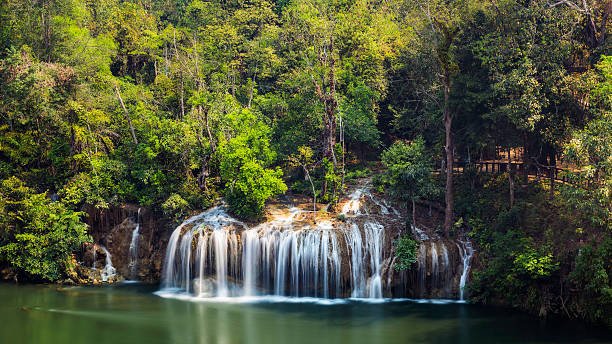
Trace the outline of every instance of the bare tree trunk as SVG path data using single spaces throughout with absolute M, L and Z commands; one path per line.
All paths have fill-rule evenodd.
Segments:
M 181 81 L 181 88 L 180 92 L 181 92 L 180 96 L 181 108 L 181 120 L 183 119 L 185 115 L 184 98 L 184 83 L 182 69 L 180 73 Z
M 510 149 L 511 148 L 508 148 L 508 152 L 507 163 L 508 161 L 507 167 L 509 183 L 509 190 L 510 204 L 510 208 L 512 208 L 514 203 L 514 181 L 513 174 L 511 166 Z
M 125 114 L 133 140 L 135 144 L 138 144 L 138 141 L 136 137 L 134 129 L 132 125 L 131 118 L 130 120 L 129 114 L 125 106 L 118 87 L 115 83 L 115 88 L 116 94 L 119 100 Z
M 415 201 L 416 200 L 412 199 L 412 231 L 414 232 L 416 228 L 416 208 Z
M 336 141 L 336 114 L 337 105 L 336 92 L 335 67 L 335 60 L 333 56 L 334 46 L 334 42 L 333 35 L 331 35 L 328 47 L 323 46 L 323 50 L 319 55 L 319 61 L 322 66 L 327 66 L 329 70 L 328 82 L 326 83 L 325 73 L 321 77 L 321 85 L 312 77 L 316 93 L 323 104 L 325 112 L 323 116 L 324 121 L 323 136 L 323 158 L 330 158 L 333 163 L 334 169 L 337 165 L 337 159 L 335 155 L 334 148 Z M 323 181 L 323 195 L 327 194 L 328 181 Z
M 346 150 L 345 148 L 344 127 L 344 123 L 342 118 L 340 115 L 340 141 L 342 148 L 342 176 L 341 181 L 340 192 L 342 195 L 344 188 L 345 176 L 346 172 L 345 167 L 345 154 Z
M 231 70 L 231 86 L 232 96 L 235 100 L 236 97 L 235 92 L 236 94 L 235 79 L 235 75 L 234 68 L 232 65 Z
M 252 84 L 250 90 L 249 98 L 247 107 L 250 109 L 251 108 L 253 96 L 255 84 L 256 82 L 256 75 L 258 69 L 256 65 L 255 72 L 253 75 Z
M 554 150 L 551 149 L 550 158 L 550 200 L 553 200 L 554 196 L 555 183 L 556 163 L 556 158 Z
M 209 123 L 209 110 L 207 109 L 204 113 L 205 125 L 213 154 L 216 153 L 216 147 L 212 134 Z M 201 107 L 199 107 L 199 111 L 201 111 Z
M 444 231 L 446 236 L 448 237 L 453 224 L 453 208 L 454 204 L 453 199 L 453 152 L 452 131 L 451 133 L 453 116 L 449 107 L 450 85 L 450 76 L 446 75 L 444 78 L 444 105 L 443 112 L 445 133 L 446 173 L 445 204 L 446 205 L 445 210 Z
M 524 184 L 528 184 L 529 180 L 529 172 L 531 164 L 531 162 L 529 156 L 528 145 L 527 136 L 524 132 L 523 137 L 523 152 L 522 163 Z
M 313 223 L 316 224 L 316 193 L 315 189 L 314 184 L 307 169 L 305 165 L 302 165 L 303 168 L 306 176 L 311 185 L 312 190 L 313 194 Z

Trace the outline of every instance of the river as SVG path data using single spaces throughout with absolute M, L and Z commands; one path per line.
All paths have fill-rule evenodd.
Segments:
M 132 284 L 109 287 L 68 287 L 52 285 L 26 285 L 0 284 L 0 343 L 20 344 L 35 343 L 137 344 L 174 343 L 178 344 L 249 343 L 259 344 L 340 343 L 597 343 L 612 343 L 612 333 L 604 328 L 590 327 L 578 322 L 548 319 L 544 321 L 520 312 L 460 303 L 429 303 L 407 300 L 378 303 L 350 300 L 326 301 L 319 299 L 262 299 L 256 302 L 237 302 L 193 301 L 161 297 L 155 294 L 156 286 Z

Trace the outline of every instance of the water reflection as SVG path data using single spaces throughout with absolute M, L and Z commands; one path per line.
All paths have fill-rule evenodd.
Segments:
M 151 293 L 155 287 L 135 286 L 112 288 L 68 288 L 0 285 L 0 343 L 76 343 L 99 344 L 138 343 L 217 344 L 250 343 L 256 344 L 295 343 L 509 343 L 567 343 L 572 342 L 609 343 L 610 332 L 605 329 L 588 327 L 574 322 L 549 321 L 542 323 L 537 319 L 518 313 L 463 304 L 421 304 L 413 302 L 393 302 L 381 304 L 371 304 L 355 301 L 325 306 L 313 303 L 282 303 L 278 302 L 236 303 L 194 302 L 156 297 Z

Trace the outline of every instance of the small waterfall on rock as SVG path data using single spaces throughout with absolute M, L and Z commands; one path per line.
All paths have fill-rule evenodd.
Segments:
M 461 245 L 457 244 L 460 254 L 463 265 L 459 286 L 459 299 L 464 301 L 464 290 L 469 272 L 471 259 L 474 251 L 470 242 L 468 241 L 460 241 Z
M 419 295 L 420 298 L 424 298 L 425 288 L 425 281 L 427 273 L 427 249 L 425 243 L 421 243 L 419 247 L 418 260 L 418 266 L 419 286 L 418 288 L 420 292 Z
M 93 257 L 93 261 L 92 270 L 96 270 L 96 263 L 97 255 L 96 253 L 97 249 L 97 245 L 93 244 L 92 246 L 93 254 L 92 252 Z
M 432 283 L 431 284 L 433 288 L 437 288 L 438 286 L 438 254 L 436 245 L 437 244 L 433 241 L 430 242 L 431 248 L 431 271 L 430 269 Z
M 351 272 L 352 286 L 351 297 L 355 298 L 360 297 L 364 297 L 366 292 L 366 281 L 364 267 L 364 256 L 363 247 L 364 247 L 360 230 L 356 223 L 350 224 L 350 231 L 346 231 L 345 234 L 346 246 L 350 249 L 351 263 Z
M 342 209 L 342 214 L 345 215 L 351 213 L 356 214 L 354 215 L 359 215 L 361 214 L 360 210 L 361 202 L 360 200 L 363 193 L 365 189 L 363 188 L 359 188 L 352 192 L 349 196 L 350 198 L 348 202 L 346 202 Z
M 111 259 L 111 255 L 109 251 L 103 246 L 98 246 L 105 252 L 106 256 L 106 264 L 105 266 L 101 271 L 102 282 L 107 282 L 108 280 L 116 275 L 116 269 L 113 267 Z
M 250 226 L 230 216 L 222 204 L 186 220 L 176 228 L 169 239 L 162 277 L 162 295 L 180 294 L 198 298 L 258 297 L 271 295 L 277 297 L 353 298 L 414 297 L 449 298 L 458 297 L 459 268 L 450 267 L 461 253 L 449 249 L 447 244 L 433 233 L 418 230 L 420 243 L 417 264 L 409 271 L 400 273 L 394 270 L 393 238 L 406 227 L 398 211 L 381 199 L 377 199 L 367 184 L 351 193 L 338 218 L 322 217 L 316 224 L 312 224 L 310 212 L 296 208 L 271 207 L 269 221 L 254 226 Z M 456 248 L 463 247 L 465 251 L 461 257 L 467 256 L 467 244 Z M 466 270 L 463 283 L 467 280 Z
M 442 249 L 441 253 L 442 255 L 442 267 L 440 272 L 441 272 L 442 281 L 448 281 L 452 276 L 450 275 L 448 251 L 444 241 L 440 241 L 440 245 Z M 451 287 L 450 283 L 444 283 L 443 285 L 444 289 L 444 293 L 445 297 L 449 297 L 447 296 L 450 295 L 451 291 Z
M 130 279 L 134 280 L 136 279 L 138 254 L 139 233 L 140 225 L 140 214 L 141 208 L 138 208 L 136 226 L 132 233 L 131 241 L 129 248 L 129 262 L 128 266 L 129 270 L 129 275 Z
M 381 224 L 374 222 L 366 222 L 364 226 L 365 227 L 366 237 L 365 235 L 367 252 L 370 259 L 371 276 L 368 281 L 368 298 L 382 298 L 382 280 L 381 273 L 383 261 L 383 251 L 384 237 L 383 239 L 384 228 Z

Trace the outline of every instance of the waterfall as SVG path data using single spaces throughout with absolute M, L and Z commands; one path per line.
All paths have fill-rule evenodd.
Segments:
M 210 288 L 205 288 L 204 282 L 205 280 L 206 258 L 207 246 L 208 241 L 206 239 L 204 233 L 200 232 L 198 239 L 198 248 L 197 252 L 198 262 L 198 283 L 197 287 L 198 291 L 198 296 L 204 296 L 206 291 L 207 293 Z
M 444 297 L 449 297 L 451 290 L 451 284 L 452 280 L 450 274 L 449 263 L 448 250 L 443 240 L 440 244 L 442 251 L 442 266 L 440 270 L 441 279 L 444 283 Z
M 107 282 L 108 280 L 116 275 L 116 270 L 113 266 L 112 264 L 110 252 L 103 246 L 98 246 L 105 252 L 106 256 L 106 264 L 105 266 L 101 271 L 102 282 Z
M 129 248 L 129 263 L 128 265 L 130 277 L 132 280 L 136 279 L 138 254 L 139 231 L 140 227 L 140 214 L 141 208 L 138 208 L 136 226 L 132 233 L 132 236 Z
M 365 280 L 363 243 L 360 230 L 357 224 L 354 223 L 350 225 L 350 230 L 345 232 L 346 246 L 350 249 L 351 265 L 351 276 L 352 286 L 351 297 L 356 298 L 365 296 L 366 286 Z
M 244 251 L 243 257 L 244 275 L 244 290 L 246 296 L 254 296 L 256 293 L 256 285 L 258 277 L 258 272 L 261 266 L 260 261 L 263 245 L 259 245 L 257 230 L 252 229 L 246 231 L 243 233 Z
M 363 188 L 359 188 L 352 192 L 349 196 L 349 201 L 344 204 L 341 214 L 346 215 L 350 213 L 356 214 L 357 215 L 361 214 L 360 209 L 360 199 L 364 191 L 364 189 Z
M 420 298 L 424 298 L 425 288 L 425 282 L 427 270 L 427 249 L 424 243 L 419 244 L 418 263 L 419 286 Z
M 370 258 L 370 266 L 372 271 L 372 275 L 368 281 L 368 298 L 382 298 L 382 281 L 381 272 L 383 260 L 383 251 L 384 237 L 383 239 L 384 228 L 381 224 L 374 222 L 368 222 L 364 224 L 366 236 L 366 244 L 367 252 Z
M 446 296 L 452 295 L 450 285 L 456 280 L 450 267 L 448 247 L 432 232 L 419 231 L 429 242 L 420 241 L 417 268 L 400 274 L 392 268 L 395 261 L 390 244 L 398 228 L 403 228 L 403 224 L 392 207 L 375 197 L 367 186 L 354 190 L 342 208 L 342 219 L 322 218 L 316 225 L 311 222 L 309 212 L 295 208 L 273 208 L 269 213 L 269 220 L 254 226 L 250 226 L 230 216 L 223 205 L 212 208 L 181 223 L 173 232 L 169 240 L 165 258 L 161 285 L 163 293 L 187 295 L 193 297 L 244 297 L 251 298 L 271 295 L 277 297 L 354 298 L 367 298 L 380 299 L 398 292 L 397 295 Z M 445 288 L 443 293 L 426 292 L 426 286 L 437 290 L 441 285 Z M 401 279 L 405 289 L 397 291 L 396 277 Z M 413 279 L 406 277 L 414 272 Z M 411 287 L 405 283 L 417 283 Z
M 92 270 L 96 270 L 96 261 L 97 255 L 96 253 L 97 249 L 97 245 L 93 244 L 93 263 Z
M 437 288 L 438 286 L 438 256 L 436 244 L 434 241 L 430 241 L 431 249 L 431 287 L 433 288 Z
M 464 290 L 467 279 L 468 273 L 469 275 L 470 265 L 471 259 L 474 252 L 470 241 L 460 241 L 461 245 L 458 244 L 460 254 L 462 259 L 463 267 L 460 279 L 459 288 L 459 299 L 464 301 Z

